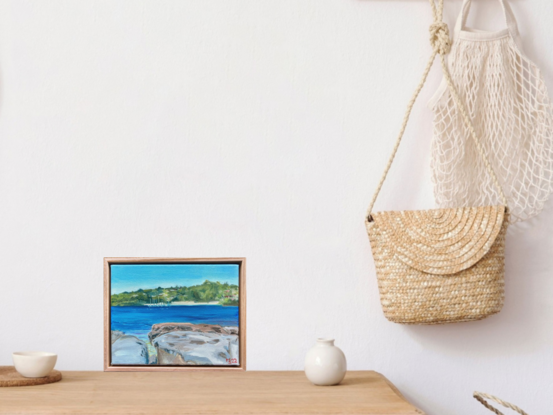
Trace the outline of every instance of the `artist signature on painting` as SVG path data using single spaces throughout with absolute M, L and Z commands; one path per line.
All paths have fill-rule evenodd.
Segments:
M 237 364 L 238 362 L 236 358 L 227 358 L 226 361 L 227 363 L 232 364 Z

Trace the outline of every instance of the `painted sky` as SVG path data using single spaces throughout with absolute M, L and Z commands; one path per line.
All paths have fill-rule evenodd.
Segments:
M 239 277 L 239 265 L 235 264 L 113 264 L 111 267 L 111 294 L 117 294 L 126 291 L 134 291 L 140 289 L 148 289 L 160 287 L 185 286 L 190 286 L 202 284 L 206 280 L 238 285 Z

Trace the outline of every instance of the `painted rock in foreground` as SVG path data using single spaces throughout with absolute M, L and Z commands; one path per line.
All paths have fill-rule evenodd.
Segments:
M 134 336 L 126 335 L 121 335 L 116 338 L 111 347 L 112 352 L 111 355 L 111 363 L 115 365 L 120 364 L 149 364 L 149 359 L 148 350 L 145 342 Z
M 121 331 L 117 330 L 112 330 L 111 333 L 111 344 L 115 343 L 119 338 L 125 335 L 126 334 Z
M 166 365 L 170 364 L 177 365 L 235 365 L 239 364 L 238 347 L 239 341 L 236 328 L 228 329 L 217 325 L 180 323 L 155 324 L 149 334 L 150 341 L 157 351 L 157 360 L 159 365 Z

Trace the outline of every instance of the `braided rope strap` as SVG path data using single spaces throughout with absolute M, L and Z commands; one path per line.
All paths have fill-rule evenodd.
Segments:
M 473 397 L 479 401 L 480 403 L 493 412 L 498 415 L 502 415 L 504 414 L 489 404 L 485 399 L 491 400 L 522 415 L 528 415 L 527 413 L 518 407 L 502 400 L 496 397 L 491 395 L 478 392 L 474 392 Z
M 475 144 L 480 156 L 484 163 L 485 167 L 498 191 L 503 205 L 507 207 L 507 200 L 503 190 L 478 138 L 472 122 L 462 101 L 453 83 L 447 64 L 445 57 L 449 52 L 451 48 L 451 41 L 449 35 L 449 30 L 447 24 L 442 21 L 443 11 L 443 0 L 429 0 L 431 7 L 434 20 L 429 29 L 430 33 L 430 41 L 433 51 L 424 70 L 422 78 L 408 104 L 397 139 L 383 174 L 367 210 L 366 217 L 370 223 L 372 220 L 372 210 L 395 157 L 406 128 L 413 107 L 417 98 L 425 83 L 436 56 L 439 55 L 444 77 L 454 99 L 455 103 L 461 114 L 464 122 L 469 131 L 471 137 Z

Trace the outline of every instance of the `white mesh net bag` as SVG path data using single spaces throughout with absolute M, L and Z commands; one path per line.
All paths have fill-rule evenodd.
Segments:
M 451 76 L 469 112 L 478 136 L 506 194 L 513 222 L 525 220 L 539 213 L 552 190 L 553 172 L 553 108 L 539 69 L 521 52 L 518 30 L 515 18 L 509 4 L 504 0 L 499 0 L 507 20 L 507 29 L 497 32 L 486 32 L 464 28 L 472 0 L 464 0 L 455 28 L 452 47 L 448 60 Z M 446 84 L 443 80 L 441 85 L 429 104 L 434 114 L 434 133 L 431 164 L 435 198 L 439 207 L 445 208 L 465 205 L 474 206 L 494 204 L 498 199 L 497 192 L 449 92 Z

